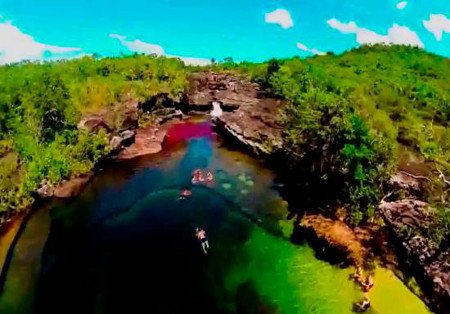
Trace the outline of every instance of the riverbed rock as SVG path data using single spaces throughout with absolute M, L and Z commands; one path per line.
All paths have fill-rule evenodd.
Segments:
M 160 93 L 156 95 L 151 97 L 145 101 L 139 104 L 139 108 L 144 112 L 149 112 L 159 108 L 174 108 L 177 102 L 177 101 L 171 98 L 168 93 Z
M 167 130 L 165 127 L 149 126 L 149 127 L 142 129 L 137 130 L 135 138 L 135 142 L 130 146 L 121 151 L 117 156 L 117 159 L 122 160 L 130 159 L 135 158 L 141 156 L 152 154 L 156 154 L 162 150 L 162 143 L 164 140 Z
M 357 266 L 363 266 L 367 253 L 365 248 L 360 241 L 355 231 L 343 222 L 339 220 L 334 220 L 324 217 L 321 215 L 305 215 L 300 222 L 301 231 L 312 246 L 320 253 L 328 253 L 327 256 L 331 256 L 339 261 L 346 260 Z
M 252 153 L 265 156 L 280 148 L 282 143 L 282 127 L 280 121 L 277 119 L 279 111 L 285 103 L 281 100 L 270 96 L 261 92 L 259 85 L 251 82 L 244 78 L 228 74 L 203 72 L 195 74 L 191 77 L 188 92 L 189 109 L 196 110 L 203 107 L 205 111 L 212 109 L 212 102 L 218 102 L 223 110 L 222 115 L 213 119 L 219 133 L 241 144 Z
M 165 108 L 167 109 L 162 109 L 156 110 L 152 113 L 157 117 L 155 124 L 158 125 L 162 125 L 167 122 L 174 119 L 181 120 L 183 119 L 183 112 L 180 110 L 173 108 Z
M 48 198 L 53 197 L 54 193 L 54 188 L 48 181 L 44 180 L 45 181 L 42 181 L 39 187 L 36 191 L 38 195 L 42 198 Z
M 53 195 L 58 198 L 68 198 L 73 197 L 78 195 L 86 185 L 92 177 L 92 173 L 87 173 L 76 178 L 62 181 L 54 190 Z
M 427 236 L 422 234 L 422 230 L 427 230 L 433 227 L 433 222 L 435 218 L 435 213 L 428 203 L 412 198 L 408 198 L 389 202 L 383 200 L 378 207 L 386 224 L 403 250 L 406 258 L 413 269 L 419 280 L 428 291 L 431 300 L 430 304 L 438 311 L 444 313 L 450 313 L 450 252 L 447 248 L 443 251 Z
M 421 196 L 423 189 L 423 183 L 426 179 L 426 177 L 418 176 L 413 175 L 403 171 L 400 171 L 392 176 L 389 181 L 389 184 L 392 190 L 397 192 L 401 191 L 407 196 Z
M 107 124 L 104 117 L 101 115 L 92 115 L 82 118 L 80 121 L 77 125 L 78 129 L 84 130 L 91 133 L 97 133 L 102 129 L 103 129 L 107 132 L 111 132 L 111 129 Z
M 135 142 L 135 135 L 136 135 L 135 131 L 127 130 L 125 130 L 117 135 L 112 137 L 110 141 L 110 147 L 112 151 L 118 151 L 124 147 L 127 147 L 131 145 Z

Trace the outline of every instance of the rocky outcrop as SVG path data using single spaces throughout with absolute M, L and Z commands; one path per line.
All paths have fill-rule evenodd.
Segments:
M 68 198 L 76 196 L 80 193 L 92 177 L 92 173 L 88 173 L 72 179 L 63 181 L 57 186 L 56 186 L 53 192 L 53 196 L 59 198 Z
M 281 109 L 284 103 L 280 100 L 261 93 L 259 85 L 242 78 L 227 74 L 207 73 L 206 72 L 193 75 L 190 81 L 188 96 L 189 108 L 197 111 L 202 108 L 205 110 L 211 110 L 213 102 L 219 103 L 223 113 L 222 115 L 213 119 L 218 131 L 224 136 L 231 138 L 241 144 L 251 152 L 255 154 L 264 156 L 268 155 L 273 151 L 281 147 L 282 141 L 282 128 L 280 123 L 277 119 L 279 110 Z
M 122 160 L 130 159 L 145 155 L 159 153 L 162 149 L 162 143 L 164 140 L 167 129 L 164 127 L 155 126 L 151 126 L 146 128 L 137 130 L 135 138 L 135 142 L 130 146 L 121 151 L 116 157 L 117 159 Z
M 86 131 L 92 133 L 97 133 L 102 129 L 103 129 L 108 133 L 112 131 L 110 127 L 107 124 L 104 117 L 101 115 L 91 115 L 81 119 L 77 126 L 78 128 Z
M 121 151 L 120 150 L 124 148 L 122 147 L 127 147 L 131 145 L 135 142 L 135 135 L 136 135 L 135 131 L 129 130 L 125 130 L 117 135 L 112 137 L 110 141 L 110 147 L 113 152 Z
M 442 251 L 423 231 L 433 228 L 433 222 L 435 218 L 434 210 L 425 202 L 412 198 L 408 198 L 394 201 L 382 201 L 378 207 L 384 219 L 386 224 L 392 232 L 409 264 L 425 291 L 429 293 L 430 304 L 440 312 L 447 313 L 450 311 L 450 252 L 447 250 Z
M 335 259 L 348 260 L 352 265 L 363 267 L 367 253 L 365 248 L 359 239 L 356 232 L 342 221 L 329 219 L 320 215 L 305 215 L 300 222 L 300 226 L 303 230 L 312 246 L 315 247 L 317 252 L 327 253 Z
M 44 180 L 36 191 L 38 195 L 42 198 L 48 198 L 52 197 L 61 198 L 69 198 L 77 196 L 83 189 L 92 177 L 94 175 L 91 173 L 86 173 L 75 178 L 61 181 L 57 186 L 53 186 L 49 181 Z

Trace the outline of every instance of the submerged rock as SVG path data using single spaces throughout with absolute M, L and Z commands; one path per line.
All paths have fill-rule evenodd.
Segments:
M 232 185 L 229 183 L 223 183 L 222 186 L 225 190 L 227 190 L 231 189 Z

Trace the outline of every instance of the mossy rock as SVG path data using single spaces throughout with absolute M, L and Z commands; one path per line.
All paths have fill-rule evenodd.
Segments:
M 232 184 L 230 183 L 223 183 L 222 186 L 225 190 L 228 190 L 232 188 Z

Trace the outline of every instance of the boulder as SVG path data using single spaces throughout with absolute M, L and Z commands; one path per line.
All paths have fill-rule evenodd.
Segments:
M 378 207 L 386 224 L 393 232 L 395 238 L 403 249 L 409 262 L 412 266 L 419 278 L 420 282 L 424 283 L 427 290 L 431 290 L 431 303 L 439 312 L 446 313 L 450 312 L 450 251 L 447 249 L 443 251 L 433 242 L 426 235 L 422 234 L 422 230 L 433 228 L 433 223 L 436 218 L 433 210 L 428 203 L 412 198 L 408 198 L 390 202 L 382 201 Z
M 36 191 L 37 194 L 42 198 L 48 198 L 53 197 L 54 193 L 54 187 L 47 181 L 45 180 L 41 182 L 40 186 Z
M 158 153 L 162 150 L 162 143 L 164 140 L 166 133 L 166 127 L 159 127 L 151 126 L 146 128 L 137 130 L 135 138 L 135 142 L 131 146 L 127 147 L 123 150 L 117 155 L 117 159 L 123 160 L 135 158 L 141 156 Z
M 96 133 L 103 129 L 107 132 L 111 132 L 111 129 L 106 122 L 104 117 L 100 115 L 94 115 L 92 116 L 88 116 L 81 119 L 77 126 L 78 128 L 79 129 L 84 130 L 91 133 Z
M 62 181 L 54 190 L 54 197 L 61 198 L 68 198 L 76 196 L 79 194 L 89 181 L 93 174 L 89 173 L 73 179 L 67 180 Z
M 110 147 L 112 151 L 117 151 L 125 147 L 132 145 L 134 142 L 136 133 L 133 131 L 129 130 L 125 130 L 117 135 L 113 136 L 110 141 Z
M 167 93 L 161 93 L 151 97 L 145 101 L 139 104 L 139 108 L 144 112 L 149 112 L 155 109 L 162 108 L 174 108 L 176 103 L 176 101 L 170 97 Z
M 405 192 L 407 196 L 418 196 L 422 194 L 422 182 L 427 178 L 415 176 L 402 171 L 400 171 L 391 177 L 389 181 L 389 185 L 390 185 L 392 190 L 397 191 L 401 191 Z

